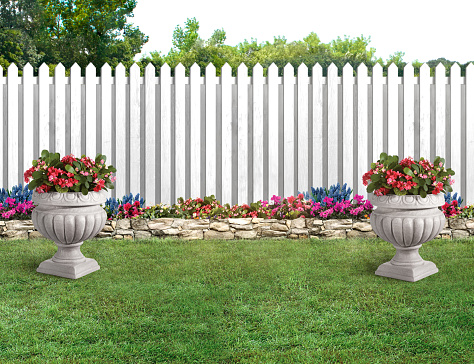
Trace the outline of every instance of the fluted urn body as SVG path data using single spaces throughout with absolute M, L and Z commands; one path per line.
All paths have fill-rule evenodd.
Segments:
M 445 217 L 439 207 L 446 203 L 442 194 L 428 195 L 424 198 L 418 195 L 410 195 L 400 196 L 394 195 L 376 196 L 369 193 L 369 199 L 375 207 L 370 217 L 371 225 L 375 233 L 384 240 L 393 244 L 397 251 L 392 261 L 380 265 L 375 274 L 379 275 L 414 282 L 439 271 L 433 262 L 423 261 L 418 251 L 421 246 L 435 237 L 442 231 L 445 225 Z
M 84 241 L 92 238 L 103 229 L 107 218 L 106 212 L 100 205 L 108 199 L 104 190 L 98 192 L 93 191 L 84 196 L 81 192 L 69 192 L 65 193 L 53 192 L 39 194 L 34 190 L 32 200 L 36 207 L 32 213 L 32 220 L 35 227 L 43 236 L 54 241 L 58 247 L 56 254 L 51 258 L 41 263 L 37 270 L 38 272 L 76 279 L 101 268 L 94 259 L 84 257 L 79 248 Z

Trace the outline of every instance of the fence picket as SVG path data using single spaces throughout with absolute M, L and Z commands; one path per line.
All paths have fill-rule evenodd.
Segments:
M 130 145 L 130 152 L 129 156 L 130 160 L 130 192 L 136 193 L 133 187 L 141 189 L 141 174 L 142 170 L 141 165 L 141 138 L 140 131 L 141 127 L 140 102 L 140 68 L 135 62 L 130 68 L 129 72 L 130 96 L 129 108 L 130 120 L 130 131 L 129 135 Z
M 81 75 L 81 70 L 78 64 L 75 62 L 70 71 L 70 111 L 69 115 L 70 123 L 70 153 L 77 157 L 82 155 L 81 141 L 83 138 L 81 129 L 82 117 L 82 109 Z M 126 100 L 122 100 L 123 103 Z M 41 147 L 39 152 L 41 152 Z
M 105 166 L 111 165 L 111 159 L 113 146 L 112 145 L 112 82 L 111 67 L 106 62 L 101 69 L 100 83 L 101 85 L 100 92 L 102 131 L 102 136 L 101 143 L 99 146 L 100 153 L 106 156 Z M 108 197 L 111 197 L 112 192 L 108 189 L 107 193 Z
M 91 62 L 86 68 L 85 75 L 85 93 L 86 109 L 85 113 L 86 119 L 86 127 L 85 132 L 88 138 L 85 138 L 86 146 L 85 155 L 95 159 L 96 153 L 97 136 L 95 131 L 97 120 L 97 98 L 96 91 L 97 85 L 96 68 Z
M 12 62 L 8 68 L 7 81 L 7 93 L 8 103 L 7 116 L 8 134 L 7 142 L 8 150 L 7 154 L 8 158 L 8 186 L 13 186 L 19 178 L 21 181 L 21 174 L 18 167 L 18 160 L 16 157 L 19 152 L 18 138 L 19 134 L 18 121 L 19 123 L 18 107 L 19 103 L 18 96 L 18 86 L 19 82 L 18 71 L 18 67 Z
M 238 202 L 240 204 L 248 202 L 249 197 L 247 188 L 248 182 L 248 157 L 249 159 L 248 150 L 248 69 L 243 62 L 238 68 L 237 73 L 237 125 L 238 131 L 237 135 L 238 153 Z
M 23 138 L 22 142 L 23 152 L 23 164 L 22 172 L 24 172 L 32 166 L 32 161 L 39 156 L 34 155 L 33 148 L 35 136 L 34 133 L 33 104 L 34 106 L 33 79 L 33 68 L 28 62 L 23 69 L 22 83 L 23 85 L 22 92 L 23 104 L 22 108 L 23 120 Z M 0 116 L 1 114 L 1 105 L 0 107 Z M 1 98 L 1 92 L 0 94 L 0 100 Z M 1 139 L 1 132 L 0 137 Z
M 280 191 L 279 180 L 280 173 L 282 172 L 282 167 L 279 162 L 279 151 L 280 147 L 279 142 L 279 123 L 278 108 L 279 102 L 278 87 L 279 89 L 278 80 L 278 68 L 274 62 L 268 68 L 268 75 L 267 79 L 268 89 L 268 148 L 268 171 L 269 177 L 268 181 L 269 195 L 269 202 L 273 195 L 279 195 Z
M 328 100 L 328 137 L 327 141 L 328 145 L 328 149 L 327 153 L 328 159 L 328 187 L 338 182 L 338 170 L 337 166 L 340 157 L 338 147 L 339 149 L 338 110 L 338 91 L 337 68 L 334 63 L 332 63 L 328 68 L 327 74 Z
M 171 136 L 171 70 L 168 64 L 164 63 L 161 68 L 160 75 L 161 136 L 161 171 L 160 175 L 161 183 L 161 202 L 169 204 L 176 202 L 172 198 L 172 171 L 171 148 L 172 141 Z M 176 105 L 175 124 L 176 150 L 175 157 L 176 163 L 175 170 L 176 176 L 180 175 L 182 180 L 176 182 L 176 189 L 177 197 L 184 197 L 184 171 L 183 167 L 184 163 L 184 105 L 178 104 L 178 96 L 175 97 Z M 184 96 L 184 85 L 183 81 L 184 75 L 184 69 L 182 65 L 175 69 L 175 92 L 180 98 Z
M 175 149 L 175 194 L 173 202 L 177 198 L 181 197 L 186 198 L 185 194 L 186 182 L 186 174 L 190 172 L 186 168 L 185 152 L 187 148 L 185 141 L 185 113 L 186 109 L 185 98 L 185 71 L 184 67 L 180 62 L 175 69 Z
M 229 204 L 233 203 L 232 189 L 233 179 L 234 177 L 232 171 L 232 76 L 231 74 L 232 70 L 229 64 L 225 63 L 221 70 L 221 106 L 222 134 L 221 150 L 222 160 L 222 191 L 221 202 L 222 204 L 229 203 Z
M 191 197 L 195 198 L 201 196 L 201 119 L 201 111 L 200 74 L 200 68 L 195 62 L 190 70 L 190 118 L 190 137 L 191 159 L 190 173 L 191 193 Z
M 343 152 L 342 159 L 342 183 L 348 183 L 349 186 L 353 185 L 354 177 L 354 172 L 353 165 L 354 161 L 353 148 L 353 131 L 354 117 L 353 113 L 354 103 L 354 98 L 353 91 L 354 85 L 353 68 L 348 62 L 343 69 L 342 85 L 343 91 L 343 104 L 342 145 Z
M 362 159 L 361 157 L 357 158 L 357 177 L 353 187 L 355 191 L 353 195 L 358 194 L 364 195 L 363 191 L 364 187 L 362 183 L 362 177 L 370 168 L 370 164 L 371 162 L 368 157 L 368 83 L 369 81 L 367 73 L 367 66 L 361 62 L 357 70 L 357 109 L 358 131 L 357 139 L 358 138 L 357 150 L 362 154 Z M 363 158 L 365 155 L 368 158 Z
M 160 202 L 161 196 L 156 196 L 156 161 L 160 159 L 160 155 L 156 155 L 157 146 L 155 144 L 156 131 L 155 127 L 156 119 L 155 96 L 156 87 L 155 76 L 155 66 L 150 62 L 145 68 L 144 80 L 145 94 L 144 98 L 145 108 L 145 137 L 145 168 L 143 176 L 145 180 L 145 191 L 144 195 L 148 206 L 154 205 Z M 170 167 L 168 170 L 168 179 L 170 182 L 171 169 Z M 170 146 L 168 145 L 168 150 L 170 150 Z M 168 138 L 168 144 L 169 142 L 170 138 Z M 170 163 L 169 158 L 168 159 L 168 163 Z
M 465 103 L 466 111 L 465 109 L 466 128 L 465 132 L 466 138 L 465 172 L 464 176 L 465 184 L 467 188 L 464 197 L 464 204 L 474 204 L 474 188 L 472 188 L 472 181 L 474 181 L 474 163 L 467 157 L 474 156 L 474 64 L 470 63 L 466 68 L 465 85 L 465 96 L 466 98 Z
M 116 174 L 115 189 L 114 191 L 117 198 L 122 199 L 123 195 L 128 194 L 128 188 L 126 180 L 128 176 L 128 172 L 126 166 L 126 133 L 120 131 L 126 130 L 126 120 L 125 116 L 126 112 L 126 107 L 125 68 L 121 62 L 115 69 L 115 111 L 116 109 L 115 118 L 116 122 L 115 133 L 116 137 L 115 150 L 115 158 L 114 165 L 117 170 Z
M 283 192 L 285 196 L 295 195 L 295 149 L 295 143 L 294 126 L 295 122 L 294 101 L 294 82 L 295 84 L 294 75 L 294 69 L 292 65 L 288 63 L 284 68 L 283 80 L 284 92 L 284 101 L 283 99 L 284 117 L 283 137 L 284 143 L 283 147 L 284 155 L 284 163 L 283 167 L 284 173 L 284 177 Z
M 460 182 L 463 180 L 463 172 L 461 166 L 462 148 L 461 112 L 461 78 L 459 65 L 456 62 L 451 68 L 450 85 L 451 83 L 451 98 L 450 102 L 451 108 L 450 122 L 451 140 L 451 151 L 446 154 L 449 156 L 450 165 L 447 166 L 450 167 L 454 170 L 456 174 L 454 178 Z M 459 194 L 461 193 L 461 183 L 453 184 L 453 191 Z
M 55 67 L 54 74 L 54 83 L 55 105 L 54 109 L 55 131 L 55 152 L 60 153 L 61 156 L 65 155 L 66 148 L 65 143 L 66 139 L 65 128 L 65 90 L 66 85 L 65 70 L 64 66 L 60 63 Z
M 263 86 L 264 82 L 263 73 L 263 68 L 258 62 L 253 69 L 253 80 L 252 84 L 253 94 L 253 98 L 252 102 L 253 108 L 253 159 L 253 195 L 251 199 L 253 202 L 263 198 L 264 194 L 263 184 L 264 156 L 263 152 L 264 136 L 264 114 L 263 105 L 264 101 L 263 96 Z
M 3 101 L 5 77 L 3 75 L 4 71 L 2 66 L 0 64 L 0 160 L 1 164 L 0 173 L 0 188 L 9 188 L 6 184 L 8 182 L 8 178 L 4 179 L 4 173 L 6 176 L 7 170 L 8 172 L 6 163 L 7 159 L 7 155 L 4 152 L 4 141 L 3 143 L 4 135 L 4 126 L 6 123 L 4 119 L 4 103 Z
M 398 109 L 398 67 L 393 63 L 388 67 L 387 88 L 387 100 L 388 104 L 387 107 L 388 126 L 387 131 L 389 136 L 388 141 L 387 151 L 389 155 L 399 155 L 398 146 L 398 134 L 399 130 Z
M 414 157 L 418 160 L 421 156 L 428 160 L 430 157 L 430 136 L 431 134 L 430 125 L 430 69 L 427 64 L 423 64 L 420 68 L 420 82 L 419 90 L 420 98 L 419 96 L 420 120 L 419 122 L 420 126 L 420 155 Z
M 404 85 L 403 102 L 404 107 L 403 112 L 403 118 L 404 122 L 403 129 L 404 133 L 403 148 L 403 155 L 407 157 L 409 156 L 414 157 L 414 153 L 415 149 L 414 145 L 415 141 L 414 112 L 414 69 L 411 64 L 407 64 L 404 68 L 403 81 Z
M 311 186 L 317 188 L 323 186 L 323 174 L 324 168 L 323 155 L 324 155 L 322 142 L 323 138 L 323 85 L 322 67 L 317 63 L 312 70 L 312 102 L 313 112 L 312 119 L 313 133 L 312 137 L 313 159 L 312 181 L 310 181 Z
M 435 70 L 435 97 L 436 107 L 435 122 L 436 120 L 435 134 L 436 136 L 435 151 L 431 151 L 430 159 L 431 163 L 435 156 L 441 156 L 446 155 L 446 146 L 445 142 L 446 128 L 446 78 L 445 74 L 446 70 L 444 65 L 441 63 L 439 63 Z
M 297 159 L 296 166 L 298 171 L 297 188 L 298 192 L 305 192 L 310 189 L 309 172 L 309 154 L 308 156 L 309 142 L 308 117 L 309 117 L 308 92 L 309 81 L 308 72 L 308 67 L 303 63 L 298 67 L 297 82 L 297 108 L 298 116 L 296 121 L 297 123 Z
M 383 87 L 382 66 L 378 63 L 373 67 L 372 76 L 372 129 L 373 151 L 372 159 L 375 161 L 379 159 L 381 153 L 384 151 L 383 146 L 383 111 L 384 113 L 383 104 Z
M 216 178 L 217 172 L 216 170 L 217 166 L 217 153 L 216 120 L 216 91 L 217 79 L 215 66 L 211 63 L 206 67 L 205 76 L 205 106 L 206 140 L 205 147 L 206 145 L 205 165 L 206 169 L 205 180 L 205 196 L 216 195 L 217 182 Z
M 42 150 L 50 150 L 50 131 L 49 108 L 50 98 L 49 85 L 50 81 L 49 76 L 49 67 L 44 63 L 39 67 L 38 74 L 38 99 L 39 121 L 39 139 L 39 153 L 40 155 Z

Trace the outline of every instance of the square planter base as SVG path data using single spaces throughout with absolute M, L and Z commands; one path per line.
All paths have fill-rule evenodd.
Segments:
M 47 274 L 68 278 L 72 279 L 76 279 L 84 276 L 100 269 L 100 267 L 97 262 L 97 261 L 91 258 L 86 258 L 82 262 L 74 263 L 75 262 L 67 263 L 61 263 L 55 262 L 51 259 L 46 260 L 41 263 L 37 269 L 37 272 Z
M 420 264 L 412 265 L 396 265 L 391 262 L 386 262 L 379 266 L 375 273 L 377 275 L 397 279 L 411 282 L 415 282 L 438 272 L 438 269 L 434 263 L 429 261 L 424 261 Z

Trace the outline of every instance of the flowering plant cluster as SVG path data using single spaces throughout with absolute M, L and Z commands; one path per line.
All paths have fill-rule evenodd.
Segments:
M 25 183 L 32 179 L 28 186 L 30 190 L 36 189 L 36 192 L 41 193 L 55 191 L 63 193 L 68 192 L 82 192 L 83 195 L 87 195 L 89 191 L 99 191 L 103 189 L 107 191 L 107 188 L 114 188 L 113 183 L 116 177 L 111 175 L 117 170 L 111 165 L 105 166 L 106 156 L 98 154 L 94 161 L 84 155 L 78 160 L 71 154 L 60 159 L 60 153 L 50 153 L 46 150 L 43 150 L 39 159 L 32 162 L 33 166 L 24 173 Z
M 451 178 L 455 173 L 453 170 L 444 168 L 445 159 L 439 157 L 435 157 L 434 164 L 423 158 L 417 161 L 410 157 L 404 159 L 399 162 L 398 156 L 390 156 L 385 153 L 381 153 L 380 158 L 377 162 L 371 164 L 371 169 L 363 175 L 363 183 L 367 188 L 367 192 L 373 193 L 378 196 L 390 194 L 403 195 L 420 195 L 423 199 L 428 194 L 437 194 L 443 192 L 452 192 L 451 185 L 455 182 Z
M 188 218 L 192 219 L 205 218 L 209 218 L 213 210 L 217 208 L 222 208 L 218 200 L 216 200 L 214 195 L 209 196 L 205 196 L 204 199 L 199 198 L 193 199 L 189 198 L 185 201 L 182 197 L 178 198 L 178 203 L 173 206 L 174 213 L 176 217 L 181 218 Z
M 250 205 L 246 204 L 230 206 L 229 204 L 225 204 L 224 207 L 218 208 L 212 211 L 213 218 L 219 219 L 232 218 L 248 218 L 246 217 L 255 218 L 270 218 L 271 211 L 268 207 L 268 201 L 259 200 L 258 202 L 252 203 Z
M 174 217 L 175 215 L 174 214 L 171 206 L 167 204 L 161 203 L 155 205 L 150 207 L 146 207 L 144 212 L 142 216 L 140 217 L 145 218 L 152 219 L 161 218 Z
M 144 208 L 145 200 L 139 196 L 139 192 L 135 197 L 131 194 L 124 196 L 122 200 L 114 198 L 108 198 L 105 203 L 105 207 L 104 208 L 107 214 L 108 220 L 112 220 L 113 217 L 118 218 L 134 218 L 139 217 L 144 214 Z M 145 210 L 150 208 L 147 207 Z
M 270 206 L 271 210 L 271 217 L 285 219 L 291 219 L 301 217 L 305 218 L 316 217 L 325 219 L 336 218 L 347 218 L 348 214 L 355 218 L 369 217 L 373 207 L 369 200 L 363 200 L 363 196 L 356 194 L 353 200 L 334 201 L 334 199 L 326 196 L 320 203 L 313 200 L 304 200 L 304 195 L 300 194 L 296 197 L 292 196 L 283 199 L 279 196 L 274 196 L 270 199 L 275 203 Z
M 11 220 L 16 219 L 20 220 L 31 219 L 31 213 L 35 206 L 34 206 L 32 201 L 20 202 L 16 202 L 12 197 L 7 197 L 3 203 L 4 204 L 0 204 L 0 212 L 1 218 L 6 220 L 11 219 Z
M 468 206 L 461 207 L 462 199 L 460 195 L 458 199 L 457 197 L 457 193 L 455 193 L 452 197 L 450 192 L 449 192 L 445 194 L 445 203 L 441 208 L 447 218 L 450 217 L 454 217 L 458 215 L 462 214 L 463 210 L 467 210 Z

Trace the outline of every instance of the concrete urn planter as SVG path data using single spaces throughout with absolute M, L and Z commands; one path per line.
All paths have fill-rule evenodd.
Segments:
M 423 198 L 418 195 L 411 195 L 399 196 L 395 195 L 377 196 L 370 193 L 368 198 L 372 204 L 377 207 L 371 214 L 370 221 L 373 230 L 382 239 L 393 244 L 396 249 L 396 253 L 392 260 L 379 266 L 375 274 L 378 275 L 413 282 L 438 272 L 436 265 L 432 262 L 423 260 L 417 251 L 426 242 L 430 241 L 442 231 L 445 225 L 445 217 L 443 213 L 438 207 L 445 203 L 443 194 L 434 195 L 430 194 Z
M 104 190 L 97 192 L 92 191 L 85 195 L 80 192 L 71 192 L 63 193 L 55 192 L 41 193 L 33 192 L 32 201 L 36 206 L 32 213 L 32 220 L 35 227 L 43 236 L 54 241 L 58 247 L 58 251 L 52 258 L 42 262 L 37 269 L 37 272 L 69 278 L 76 279 L 100 269 L 98 263 L 93 259 L 87 258 L 81 253 L 80 248 L 84 241 L 93 237 L 104 228 L 107 217 L 106 212 L 100 205 L 106 201 L 106 192 Z

